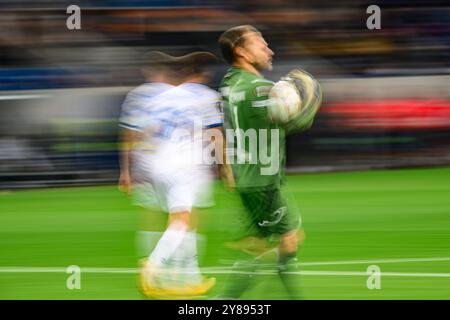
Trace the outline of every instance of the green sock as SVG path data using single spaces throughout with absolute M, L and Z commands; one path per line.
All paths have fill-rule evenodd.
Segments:
M 299 274 L 291 274 L 291 272 L 297 272 L 299 271 L 297 258 L 295 253 L 285 255 L 281 256 L 278 263 L 278 270 L 280 278 L 284 285 L 291 298 L 297 300 L 302 298 L 302 296 L 299 284 Z
M 226 299 L 236 299 L 240 298 L 245 291 L 250 288 L 253 282 L 253 275 L 258 266 L 259 262 L 254 259 L 250 259 L 246 260 L 241 260 L 234 263 L 232 271 L 237 273 L 232 273 L 229 278 L 226 285 L 224 290 L 221 296 Z

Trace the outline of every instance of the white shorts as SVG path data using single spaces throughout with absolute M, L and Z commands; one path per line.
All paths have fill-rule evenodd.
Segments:
M 211 170 L 207 170 L 203 167 L 167 168 L 162 169 L 149 159 L 141 158 L 133 164 L 133 188 L 134 204 L 148 208 L 157 209 L 170 213 L 184 211 L 191 211 L 193 207 L 201 208 L 210 207 L 214 205 L 213 197 L 214 183 L 213 175 Z
M 199 169 L 198 180 L 198 188 L 194 203 L 194 208 L 207 208 L 215 206 L 214 197 L 214 188 L 215 174 L 212 166 L 204 166 Z

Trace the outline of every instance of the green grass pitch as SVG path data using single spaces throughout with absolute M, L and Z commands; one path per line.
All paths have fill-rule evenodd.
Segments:
M 306 241 L 299 254 L 303 274 L 298 276 L 298 285 L 302 287 L 305 299 L 450 299 L 450 168 L 337 173 L 307 174 L 288 177 L 288 185 L 302 213 Z M 129 270 L 136 267 L 135 244 L 135 233 L 139 225 L 140 210 L 132 206 L 128 198 L 119 192 L 115 186 L 104 187 L 64 188 L 0 193 L 0 299 L 143 299 L 136 287 L 136 273 L 81 273 L 81 290 L 69 290 L 65 285 L 69 275 L 63 271 L 70 265 L 78 265 L 82 268 L 100 268 L 106 270 Z M 208 239 L 201 259 L 202 267 L 219 267 L 225 271 L 234 253 L 223 246 L 238 223 L 242 208 L 236 194 L 226 192 L 219 181 L 216 186 L 216 207 L 201 213 L 200 230 Z M 259 281 L 242 297 L 248 299 L 286 299 L 286 294 L 278 278 L 272 275 L 258 275 Z M 377 265 L 381 270 L 381 288 L 369 290 L 366 285 L 368 277 L 366 271 L 369 265 Z M 212 295 L 218 294 L 226 281 L 227 274 L 215 274 L 218 281 Z M 56 273 L 44 268 L 59 268 Z M 323 265 L 317 262 L 332 262 Z

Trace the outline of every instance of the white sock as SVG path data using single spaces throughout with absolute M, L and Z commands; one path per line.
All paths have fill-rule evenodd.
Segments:
M 182 223 L 177 223 L 170 226 L 163 234 L 156 247 L 148 258 L 151 264 L 157 267 L 160 267 L 164 264 L 168 263 L 170 259 L 183 241 L 186 235 L 187 226 Z
M 196 232 L 192 231 L 186 233 L 185 237 L 180 245 L 175 251 L 168 263 L 169 268 L 174 268 L 172 269 L 177 270 L 176 275 L 172 277 L 172 283 L 173 283 L 179 286 L 182 286 L 186 284 L 196 284 L 201 283 L 202 279 L 199 268 L 198 263 L 197 242 L 197 237 Z
M 172 278 L 173 283 L 177 286 L 181 286 L 185 285 L 187 281 L 185 280 L 190 276 L 186 274 L 185 265 L 185 249 L 187 238 L 188 232 L 183 240 L 183 241 L 178 248 L 177 248 L 169 262 L 169 265 L 172 270 L 176 270 L 176 271 Z
M 190 284 L 197 284 L 202 282 L 202 276 L 199 267 L 198 263 L 197 240 L 197 236 L 196 232 L 187 232 L 183 246 L 184 255 L 183 260 L 183 266 L 186 273 L 185 276 L 186 281 Z

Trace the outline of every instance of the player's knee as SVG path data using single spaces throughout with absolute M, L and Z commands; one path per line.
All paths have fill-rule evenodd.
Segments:
M 189 226 L 189 211 L 183 211 L 179 212 L 171 213 L 169 215 L 169 227 L 177 229 L 188 228 Z
M 293 232 L 290 232 L 286 234 L 281 237 L 280 246 L 280 254 L 287 254 L 296 253 L 298 248 L 298 236 L 297 231 Z

